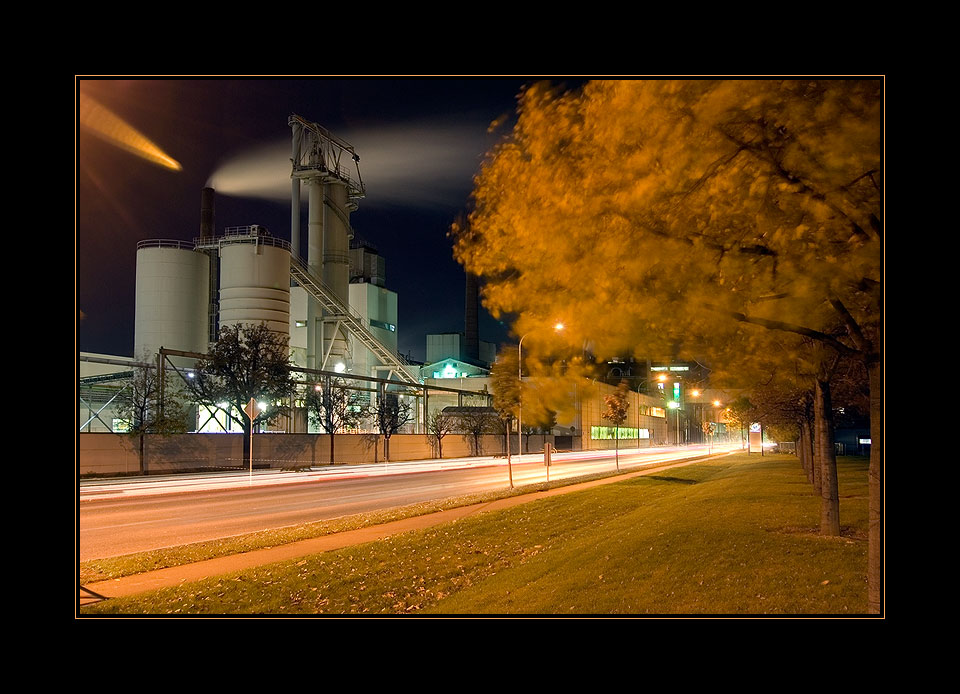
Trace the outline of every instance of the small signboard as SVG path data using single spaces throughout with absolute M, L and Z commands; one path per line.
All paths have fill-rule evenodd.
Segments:
M 748 447 L 748 452 L 752 453 L 756 452 L 763 453 L 762 440 L 762 428 L 760 423 L 751 423 L 749 428 Z

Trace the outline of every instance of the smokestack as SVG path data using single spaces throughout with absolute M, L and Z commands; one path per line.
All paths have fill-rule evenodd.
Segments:
M 464 357 L 469 360 L 479 361 L 479 282 L 476 276 L 467 271 L 466 276 L 465 323 L 465 334 Z
M 201 190 L 201 204 L 200 239 L 212 239 L 215 234 L 214 211 L 214 196 L 215 192 L 213 188 L 206 187 Z
M 209 260 L 208 313 L 208 342 L 212 344 L 218 339 L 219 299 L 219 273 L 218 256 L 216 250 L 207 248 L 204 252 Z M 214 208 L 215 190 L 211 187 L 206 187 L 201 190 L 200 229 L 200 242 L 212 242 L 216 234 L 215 227 Z

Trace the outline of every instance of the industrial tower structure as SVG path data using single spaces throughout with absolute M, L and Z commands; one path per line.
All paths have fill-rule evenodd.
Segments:
M 292 132 L 291 170 L 291 277 L 308 293 L 306 368 L 339 371 L 358 360 L 356 350 L 367 348 L 379 363 L 377 368 L 386 372 L 379 375 L 415 384 L 420 381 L 405 365 L 400 357 L 373 334 L 360 316 L 350 308 L 349 271 L 349 244 L 353 234 L 349 217 L 366 193 L 359 171 L 359 158 L 352 145 L 338 138 L 321 126 L 294 114 L 287 120 Z M 301 216 L 301 182 L 308 187 L 308 230 L 306 263 L 302 261 L 300 232 Z

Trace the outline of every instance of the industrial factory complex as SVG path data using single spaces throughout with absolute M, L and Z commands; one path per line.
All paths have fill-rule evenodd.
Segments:
M 129 426 L 116 409 L 136 369 L 159 369 L 174 380 L 190 378 L 194 362 L 209 351 L 223 326 L 262 325 L 288 341 L 291 366 L 303 387 L 325 378 L 335 378 L 369 403 L 388 396 L 406 401 L 411 416 L 390 446 L 394 460 L 436 456 L 427 433 L 432 413 L 447 409 L 489 411 L 492 405 L 491 367 L 498 347 L 480 340 L 477 317 L 479 291 L 471 277 L 465 283 L 465 327 L 463 332 L 426 335 L 426 363 L 416 364 L 398 354 L 398 296 L 385 285 L 385 258 L 353 232 L 349 218 L 366 194 L 354 148 L 319 125 L 293 114 L 288 121 L 291 133 L 291 219 L 289 240 L 259 225 L 215 229 L 215 190 L 201 190 L 199 235 L 192 242 L 158 239 L 144 240 L 137 244 L 135 327 L 130 355 L 79 354 L 78 395 L 80 473 L 136 472 L 138 463 L 123 434 Z M 258 438 L 254 459 L 265 466 L 280 467 L 337 462 L 359 462 L 375 455 L 363 441 L 376 431 L 371 422 L 355 424 L 338 437 L 338 460 L 327 460 L 317 440 L 329 435 L 293 403 L 288 412 L 257 432 L 289 435 Z M 223 412 L 194 403 L 188 433 L 172 437 L 153 437 L 151 471 L 223 466 L 239 458 L 237 437 L 221 436 L 239 430 Z M 554 424 L 514 439 L 513 449 L 539 450 L 545 441 L 566 449 L 614 447 L 611 427 L 601 419 L 602 398 L 614 388 L 596 380 L 589 387 L 571 386 L 568 410 L 557 412 Z M 681 439 L 679 414 L 675 428 L 664 399 L 632 391 L 629 418 L 620 429 L 620 447 L 654 445 Z M 454 432 L 443 441 L 443 455 L 502 454 L 506 437 L 490 432 L 474 440 L 464 432 Z M 659 368 L 669 386 L 684 366 L 645 366 L 644 382 Z

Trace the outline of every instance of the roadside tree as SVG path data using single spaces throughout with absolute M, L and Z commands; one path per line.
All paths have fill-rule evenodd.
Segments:
M 485 305 L 496 315 L 517 315 L 520 333 L 535 316 L 562 315 L 571 346 L 591 338 L 598 356 L 618 354 L 631 347 L 640 358 L 669 358 L 679 355 L 722 356 L 724 344 L 747 345 L 748 352 L 774 357 L 773 342 L 786 344 L 777 354 L 786 368 L 806 338 L 819 344 L 819 367 L 814 376 L 818 448 L 829 449 L 829 369 L 836 354 L 859 359 L 870 376 L 871 421 L 869 594 L 871 612 L 879 611 L 882 592 L 882 333 L 883 85 L 881 80 L 681 80 L 591 82 L 577 92 L 562 93 L 538 84 L 522 95 L 514 135 L 493 153 L 476 180 L 473 211 L 467 224 L 455 226 L 456 254 L 468 271 L 485 278 Z
M 615 457 L 617 470 L 619 471 L 619 429 L 627 419 L 629 407 L 628 394 L 628 387 L 626 382 L 621 382 L 615 392 L 604 397 L 604 409 L 601 416 L 615 425 Z
M 502 418 L 496 409 L 487 407 L 464 407 L 456 409 L 456 416 L 458 423 L 458 428 L 471 443 L 471 451 L 473 455 L 483 455 L 483 436 L 487 434 L 504 433 L 509 415 Z
M 335 439 L 337 432 L 358 425 L 363 415 L 363 407 L 356 392 L 348 389 L 345 380 L 327 377 L 307 389 L 304 398 L 310 421 L 330 436 L 330 452 L 329 459 L 332 465 L 335 461 Z
M 400 431 L 413 418 L 410 404 L 401 400 L 399 393 L 381 392 L 375 403 L 368 407 L 366 414 L 371 417 L 378 433 L 378 437 L 382 436 L 384 440 L 384 458 L 388 463 L 390 459 L 389 443 L 392 436 Z M 374 445 L 375 461 L 377 453 L 377 443 L 375 440 Z
M 440 410 L 436 410 L 430 417 L 427 425 L 428 437 L 436 449 L 438 458 L 443 459 L 442 441 L 447 435 L 453 432 L 456 424 L 456 419 Z
M 252 325 L 221 326 L 218 341 L 212 345 L 207 356 L 197 361 L 195 368 L 195 377 L 187 381 L 190 390 L 198 402 L 210 409 L 220 410 L 243 430 L 243 467 L 250 465 L 249 457 L 250 437 L 254 427 L 264 424 L 289 411 L 288 399 L 295 394 L 295 386 L 290 376 L 287 339 L 267 328 L 265 324 Z M 263 406 L 252 420 L 243 412 L 251 398 Z
M 128 435 L 136 440 L 140 472 L 144 474 L 148 474 L 148 466 L 145 454 L 145 435 L 150 434 L 168 435 L 187 432 L 188 428 L 186 423 L 187 409 L 183 399 L 168 377 L 162 385 L 159 370 L 152 366 L 142 365 L 135 368 L 130 382 L 118 400 L 117 411 L 118 418 L 126 422 Z

